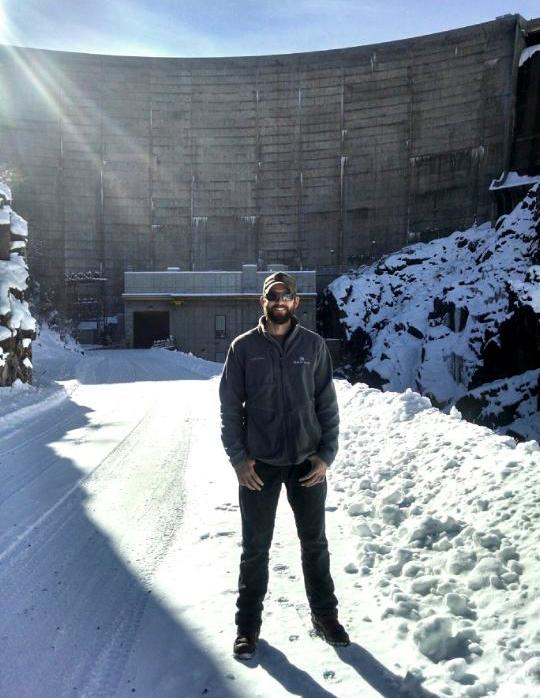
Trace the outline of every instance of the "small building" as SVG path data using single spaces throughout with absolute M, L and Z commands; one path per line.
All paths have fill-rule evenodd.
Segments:
M 126 346 L 136 348 L 151 347 L 154 342 L 171 337 L 174 344 L 178 349 L 212 361 L 223 361 L 231 341 L 239 334 L 256 325 L 262 311 L 259 304 L 264 278 L 273 271 L 288 270 L 285 265 L 272 265 L 265 271 L 257 271 L 257 265 L 243 265 L 241 271 L 181 271 L 173 269 L 159 272 L 130 271 L 124 273 L 124 294 Z M 297 315 L 303 325 L 314 330 L 316 319 L 316 271 L 289 271 L 296 278 L 301 302 Z

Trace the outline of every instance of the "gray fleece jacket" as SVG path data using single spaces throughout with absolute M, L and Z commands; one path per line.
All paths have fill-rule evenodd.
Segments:
M 239 336 L 233 341 L 228 352 L 220 384 L 221 418 L 221 437 L 226 452 L 233 466 L 239 463 L 248 456 L 271 465 L 290 465 L 302 462 L 310 455 L 319 455 L 329 466 L 336 456 L 339 427 L 339 414 L 332 374 L 331 358 L 324 340 L 317 334 L 301 326 L 293 318 L 293 328 L 283 346 L 265 329 L 265 319 L 261 317 L 258 326 Z

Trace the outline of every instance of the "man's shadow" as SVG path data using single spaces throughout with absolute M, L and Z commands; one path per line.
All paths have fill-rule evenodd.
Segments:
M 440 698 L 423 688 L 420 681 L 408 672 L 404 678 L 392 672 L 375 658 L 372 654 L 356 643 L 351 643 L 350 647 L 338 647 L 334 648 L 337 654 L 343 662 L 348 664 L 368 683 L 385 698 Z
M 440 698 L 423 688 L 420 682 L 409 673 L 403 678 L 393 673 L 382 664 L 366 650 L 356 643 L 352 643 L 347 647 L 338 647 L 334 648 L 341 661 L 351 666 L 359 675 L 368 684 L 385 698 Z M 262 667 L 292 695 L 314 698 L 339 698 L 336 694 L 318 684 L 314 678 L 306 672 L 291 664 L 285 654 L 262 639 L 258 642 L 258 650 L 253 660 L 246 662 L 245 666 L 249 668 Z
M 245 666 L 252 669 L 260 666 L 270 675 L 284 687 L 288 694 L 304 697 L 315 698 L 338 698 L 335 694 L 323 688 L 311 675 L 292 664 L 283 652 L 272 646 L 266 640 L 260 639 L 257 646 L 257 652 L 253 659 L 245 662 Z

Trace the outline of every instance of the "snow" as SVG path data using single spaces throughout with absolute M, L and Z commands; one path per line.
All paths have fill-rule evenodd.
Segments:
M 409 387 L 428 396 L 436 404 L 447 409 L 472 396 L 470 389 L 479 383 L 473 381 L 482 367 L 489 341 L 500 344 L 500 328 L 512 319 L 515 310 L 529 308 L 538 315 L 540 309 L 540 274 L 536 263 L 539 243 L 538 218 L 540 212 L 537 183 L 513 212 L 499 219 L 495 226 L 484 224 L 430 242 L 412 245 L 371 265 L 337 278 L 328 288 L 342 314 L 341 321 L 349 342 L 360 332 L 364 334 L 365 355 L 356 358 L 356 367 L 377 376 L 385 390 L 402 392 Z M 534 420 L 537 410 L 533 397 L 539 372 L 522 370 L 506 378 L 506 392 L 513 395 L 520 387 L 522 404 L 517 407 L 514 422 L 503 426 L 509 429 L 521 429 L 525 438 L 531 433 L 525 419 Z M 509 405 L 510 399 L 491 397 L 492 384 L 484 386 L 494 418 L 499 418 L 504 404 Z
M 517 290 L 521 296 L 527 298 L 531 306 L 537 314 L 540 314 L 540 265 L 531 265 L 524 283 L 514 282 Z
M 517 186 L 530 185 L 540 182 L 540 176 L 522 175 L 519 174 L 515 171 L 510 171 L 506 173 L 503 173 L 499 179 L 493 180 L 490 186 L 490 190 L 494 190 L 504 188 L 508 188 Z
M 11 230 L 12 234 L 24 238 L 28 238 L 28 228 L 26 220 L 14 212 L 11 212 Z
M 21 301 L 17 299 L 11 294 L 9 294 L 9 299 L 11 307 L 9 320 L 8 321 L 9 327 L 14 330 L 20 329 L 27 331 L 35 331 L 36 325 L 36 320 L 31 314 L 28 303 L 27 301 Z
M 0 513 L 0 632 L 3 660 L 0 693 L 5 698 L 87 695 L 164 697 L 209 695 L 251 698 L 292 695 L 350 698 L 399 695 L 394 683 L 421 697 L 420 680 L 430 695 L 464 697 L 486 696 L 532 698 L 540 693 L 539 487 L 540 449 L 536 441 L 521 443 L 460 419 L 457 409 L 447 416 L 413 390 L 397 393 L 336 381 L 342 421 L 339 456 L 330 471 L 326 521 L 341 616 L 354 644 L 335 651 L 310 633 L 309 612 L 305 599 L 294 522 L 284 496 L 280 503 L 270 563 L 270 581 L 258 654 L 252 662 L 235 662 L 231 654 L 240 533 L 236 478 L 219 443 L 218 365 L 165 349 L 81 351 L 44 327 L 33 346 L 34 385 L 0 389 L 0 476 L 4 485 Z
M 27 222 L 23 218 L 13 211 L 10 206 L 6 205 L 0 208 L 0 225 L 10 225 L 11 234 L 24 238 L 28 238 L 28 229 Z M 2 195 L 2 191 L 0 187 L 0 195 Z
M 1 197 L 9 204 L 12 200 L 12 196 L 10 187 L 4 182 L 0 180 L 0 197 Z
M 28 270 L 24 258 L 16 253 L 12 253 L 9 260 L 0 260 L 0 315 L 6 315 L 10 312 L 12 308 L 17 306 L 16 299 L 9 293 L 10 289 L 16 289 L 22 291 L 26 290 L 26 284 L 28 277 Z
M 535 54 L 540 50 L 540 46 L 539 44 L 527 47 L 521 52 L 519 59 L 519 67 L 520 67 Z
M 6 346 L 0 348 L 0 367 L 2 371 L 1 384 L 11 383 L 16 376 L 28 378 L 29 374 L 21 370 L 21 366 L 29 371 L 32 366 L 30 357 L 26 357 L 19 361 L 20 352 L 23 348 L 29 350 L 30 344 L 23 341 L 29 339 L 28 334 L 34 335 L 36 322 L 31 313 L 27 302 L 24 297 L 27 290 L 28 270 L 24 255 L 28 233 L 26 221 L 12 211 L 10 206 L 4 203 L 11 201 L 11 193 L 8 186 L 0 181 L 0 225 L 10 225 L 9 236 L 10 255 L 8 259 L 0 259 L 0 343 L 13 338 L 8 350 Z M 8 371 L 3 371 L 9 360 Z M 27 333 L 25 338 L 19 331 Z
M 38 330 L 37 339 L 32 343 L 34 368 L 32 384 L 25 384 L 18 380 L 10 387 L 0 387 L 0 440 L 4 433 L 24 432 L 29 417 L 46 413 L 67 399 L 77 383 L 76 380 L 64 381 L 68 376 L 72 376 L 83 355 L 81 348 L 72 339 L 64 341 L 44 323 Z M 0 334 L 4 328 L 0 327 Z
M 385 622 L 393 622 L 397 632 L 410 634 L 419 652 L 440 665 L 458 656 L 466 659 L 471 673 L 482 678 L 486 691 L 477 693 L 479 681 L 471 682 L 471 691 L 456 692 L 455 677 L 448 684 L 443 670 L 436 678 L 431 665 L 420 664 L 416 667 L 433 678 L 427 685 L 440 695 L 453 686 L 457 695 L 485 695 L 489 689 L 505 697 L 505 682 L 497 673 L 513 675 L 524 661 L 539 654 L 538 611 L 535 572 L 538 563 L 535 551 L 538 544 L 537 505 L 540 450 L 536 441 L 516 445 L 514 441 L 435 410 L 417 400 L 416 414 L 409 410 L 409 428 L 403 429 L 387 405 L 404 402 L 404 395 L 379 392 L 362 385 L 352 387 L 340 382 L 343 425 L 342 449 L 333 473 L 335 487 L 343 492 L 342 506 L 349 509 L 360 501 L 365 503 L 362 524 L 377 532 L 358 546 L 357 561 L 360 570 L 377 590 Z M 385 515 L 389 495 L 396 508 L 392 517 Z M 352 413 L 351 407 L 362 405 L 363 423 Z M 529 696 L 539 691 L 530 686 Z
M 208 378 L 220 374 L 223 366 L 221 363 L 209 361 L 195 356 L 191 353 L 177 352 L 168 352 L 164 355 L 162 349 L 155 348 L 149 350 L 153 352 L 158 352 L 157 356 L 160 356 L 162 361 L 166 360 L 176 366 L 184 368 L 200 376 Z

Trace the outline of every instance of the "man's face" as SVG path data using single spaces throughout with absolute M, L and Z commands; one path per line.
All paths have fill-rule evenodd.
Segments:
M 276 324 L 285 324 L 291 319 L 299 304 L 299 300 L 298 296 L 293 296 L 290 300 L 286 300 L 282 294 L 290 294 L 289 288 L 282 283 L 277 283 L 272 285 L 266 295 L 261 297 L 261 305 L 265 316 L 272 322 Z

